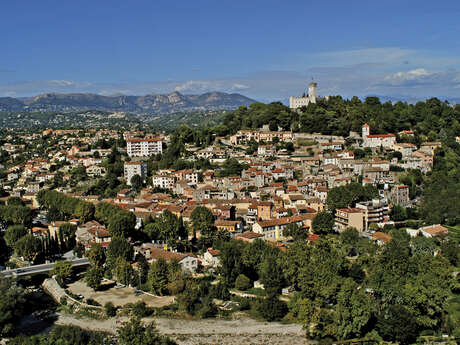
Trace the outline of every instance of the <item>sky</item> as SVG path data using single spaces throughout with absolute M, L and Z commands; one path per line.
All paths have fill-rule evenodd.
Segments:
M 374 95 L 424 98 L 429 97 L 454 98 L 460 96 L 460 1 L 390 0 L 380 1 L 358 0 L 301 1 L 247 0 L 168 0 L 80 0 L 76 1 L 48 0 L 22 0 L 18 1 L 3 1 L 0 10 L 0 96 L 23 97 L 48 92 L 70 93 L 88 92 L 106 95 L 122 94 L 137 95 L 178 91 L 185 94 L 219 91 L 243 94 L 261 101 L 285 100 L 291 95 L 301 95 L 313 79 L 317 83 L 319 95 L 341 95 L 345 97 Z

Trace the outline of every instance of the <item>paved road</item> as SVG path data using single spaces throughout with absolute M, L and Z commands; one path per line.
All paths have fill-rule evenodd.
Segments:
M 45 273 L 52 271 L 55 263 L 49 263 L 51 264 L 46 264 L 34 265 L 26 267 L 8 270 L 0 272 L 3 277 L 9 277 L 7 278 L 15 277 L 13 278 L 19 277 L 38 274 Z M 89 264 L 89 260 L 86 258 L 72 259 L 73 267 L 84 266 Z

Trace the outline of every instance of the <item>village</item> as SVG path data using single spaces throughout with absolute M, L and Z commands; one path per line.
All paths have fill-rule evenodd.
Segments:
M 111 152 L 110 148 L 97 147 L 97 143 L 106 140 L 117 140 L 121 134 L 114 131 L 47 130 L 30 135 L 8 135 L 2 148 L 13 161 L 20 155 L 24 145 L 13 143 L 18 140 L 33 140 L 43 136 L 47 141 L 44 155 L 32 154 L 21 164 L 9 164 L 2 188 L 11 197 L 20 197 L 31 209 L 40 209 L 36 196 L 41 190 L 48 189 L 58 177 L 62 182 L 55 190 L 72 197 L 93 203 L 108 202 L 134 214 L 136 218 L 136 229 L 141 229 L 148 217 L 156 217 L 166 210 L 188 223 L 194 209 L 202 205 L 212 212 L 216 229 L 227 232 L 233 238 L 249 242 L 259 238 L 281 248 L 289 246 L 290 238 L 282 230 L 291 224 L 298 224 L 308 235 L 307 240 L 314 241 L 318 236 L 312 232 L 312 222 L 317 213 L 327 209 L 328 192 L 332 189 L 353 183 L 376 186 L 379 194 L 371 200 L 359 202 L 351 207 L 335 209 L 334 231 L 340 232 L 349 227 L 357 229 L 361 234 L 377 241 L 388 241 L 388 236 L 377 230 L 394 223 L 390 216 L 393 205 L 408 207 L 415 206 L 420 200 L 410 197 L 409 186 L 400 183 L 399 176 L 406 170 L 419 170 L 423 175 L 432 169 L 435 150 L 441 146 L 441 142 L 424 142 L 419 147 L 404 140 L 414 135 L 410 130 L 395 134 L 370 134 L 369 125 L 363 123 L 362 134 L 352 133 L 347 138 L 317 134 L 294 133 L 283 131 L 270 131 L 267 127 L 260 130 L 241 130 L 229 137 L 216 138 L 213 145 L 203 148 L 187 144 L 187 161 L 208 160 L 216 169 L 160 169 L 148 172 L 147 160 L 161 153 L 170 142 L 170 136 L 128 131 L 121 135 L 127 146 L 117 148 L 123 159 L 123 174 L 116 177 L 124 186 L 111 198 L 89 194 L 84 190 L 90 183 L 106 174 L 103 162 Z M 73 219 L 69 222 L 77 226 L 76 241 L 87 249 L 94 243 L 99 243 L 105 248 L 110 244 L 111 236 L 106 226 L 95 221 L 84 223 L 79 219 Z M 167 246 L 163 240 L 156 243 L 143 243 L 135 248 L 151 260 L 164 256 L 185 257 L 184 253 L 166 254 Z M 43 216 L 32 228 L 34 236 L 45 236 L 48 232 L 53 238 L 64 220 L 50 222 Z M 209 248 L 205 255 L 187 264 L 187 268 L 195 269 L 199 266 L 216 266 L 218 252 Z M 241 173 L 223 177 L 219 174 L 220 168 L 230 158 L 242 166 Z M 136 190 L 132 185 L 134 176 L 138 176 L 142 187 Z M 247 153 L 248 145 L 256 142 L 257 148 L 251 155 Z M 279 149 L 279 143 L 289 144 L 288 148 Z M 75 185 L 75 175 L 81 176 Z M 190 238 L 201 235 L 189 233 Z

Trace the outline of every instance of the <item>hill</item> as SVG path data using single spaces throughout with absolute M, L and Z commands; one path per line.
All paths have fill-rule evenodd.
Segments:
M 184 95 L 178 92 L 173 92 L 169 94 L 150 94 L 143 96 L 127 96 L 123 95 L 111 96 L 106 96 L 95 94 L 80 93 L 72 94 L 44 93 L 34 97 L 18 99 L 19 98 L 5 97 L 0 98 L 0 111 L 55 112 L 71 112 L 89 110 L 128 112 L 139 114 L 144 114 L 155 115 L 183 112 L 235 109 L 242 105 L 249 105 L 255 101 L 240 94 L 230 94 L 219 92 L 211 92 L 199 95 Z

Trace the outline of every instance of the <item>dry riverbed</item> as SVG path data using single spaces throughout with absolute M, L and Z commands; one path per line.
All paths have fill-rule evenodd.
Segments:
M 158 318 L 160 319 L 150 319 L 146 318 L 145 321 L 155 321 L 158 329 L 162 334 L 168 335 L 175 339 L 180 345 L 216 344 L 229 345 L 238 344 L 247 345 L 252 344 L 275 345 L 291 345 L 310 344 L 305 338 L 301 325 L 262 322 L 246 318 L 242 319 L 229 321 L 216 319 L 198 320 L 170 319 Z M 81 319 L 76 319 L 70 315 L 64 315 L 60 314 L 56 324 L 76 325 L 86 329 L 110 332 L 114 333 L 119 325 L 123 322 L 129 320 L 126 318 L 120 318 L 105 320 Z

